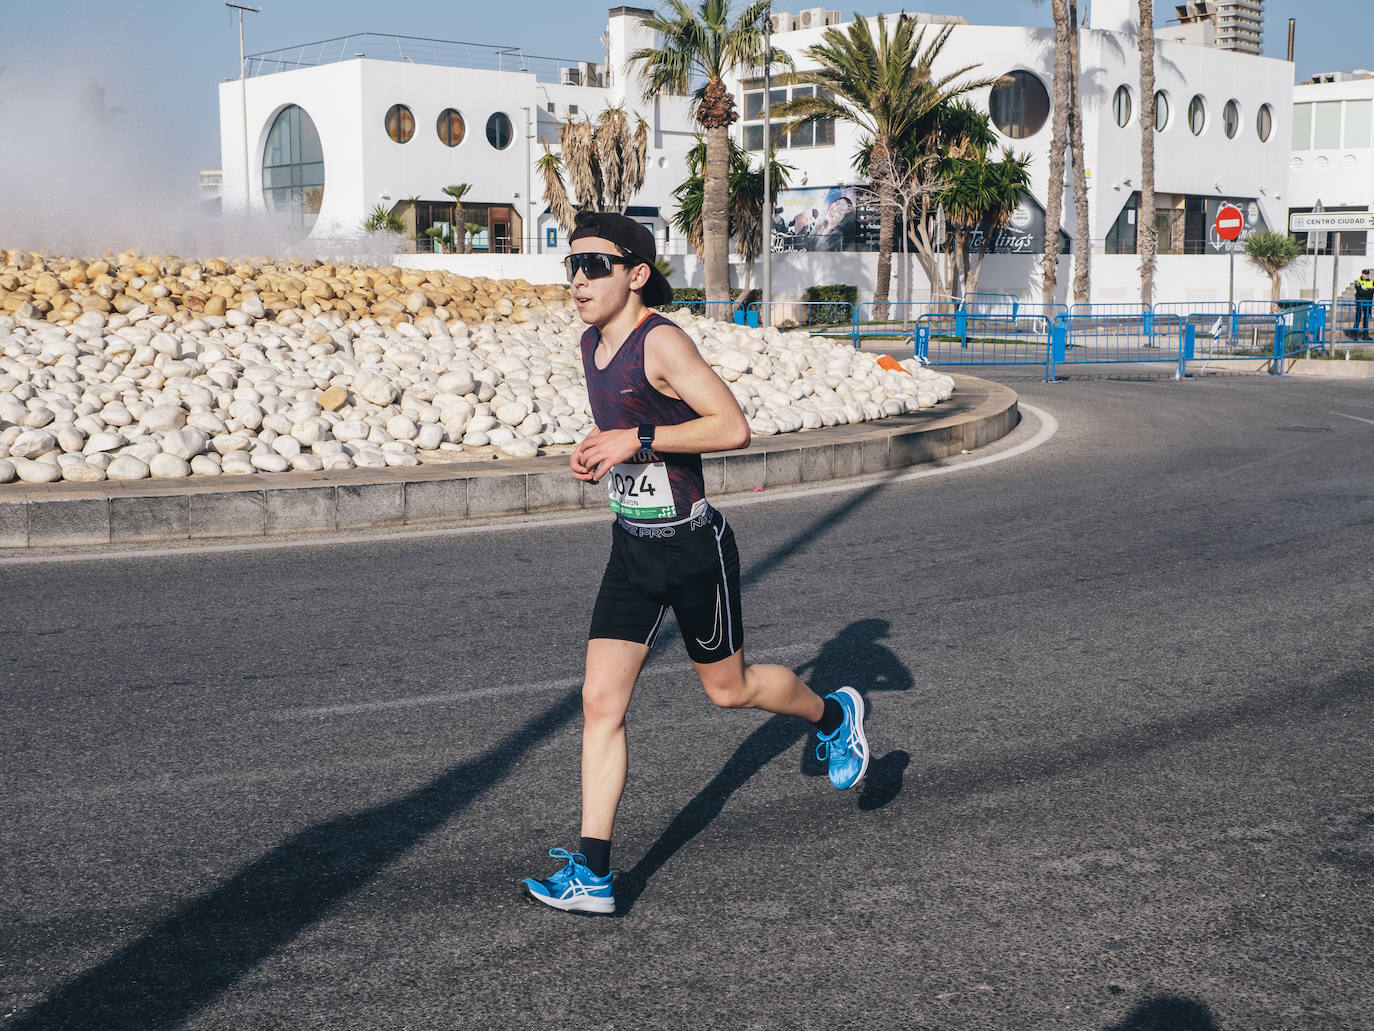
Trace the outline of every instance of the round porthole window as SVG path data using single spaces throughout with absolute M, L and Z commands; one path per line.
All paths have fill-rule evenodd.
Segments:
M 1228 101 L 1223 112 L 1223 126 L 1225 134 L 1228 139 L 1234 138 L 1238 130 L 1240 122 L 1240 112 L 1238 103 L 1234 99 Z
M 497 112 L 489 117 L 486 127 L 486 133 L 488 140 L 492 147 L 498 150 L 507 149 L 513 140 L 513 127 L 509 118 L 505 113 Z
M 1157 131 L 1162 132 L 1167 128 L 1170 117 L 1170 107 L 1168 94 L 1164 91 L 1158 91 L 1155 95 L 1155 127 Z
M 1262 142 L 1267 142 L 1271 134 L 1273 125 L 1272 109 L 1270 105 L 1262 104 L 1256 116 L 1256 128 L 1257 134 Z
M 1188 122 L 1191 133 L 1196 136 L 1202 133 L 1206 124 L 1206 114 L 1205 103 L 1201 95 L 1195 95 L 1190 102 L 1188 110 Z
M 465 124 L 461 115 L 456 109 L 448 108 L 439 115 L 436 126 L 437 135 L 442 143 L 449 147 L 455 147 L 461 143 L 465 135 Z
M 403 144 L 409 141 L 413 136 L 415 128 L 415 121 L 411 111 L 405 104 L 396 104 L 388 109 L 385 118 L 385 125 L 388 136 L 396 143 Z
M 1124 127 L 1129 124 L 1132 113 L 1132 103 L 1131 92 L 1127 86 L 1121 85 L 1116 90 L 1113 99 L 1113 110 L 1116 124 L 1120 127 Z
M 998 79 L 989 96 L 989 115 L 1000 132 L 1013 139 L 1022 139 L 1032 136 L 1042 128 L 1050 112 L 1050 97 L 1043 83 L 1036 75 L 1024 70 L 1015 70 Z

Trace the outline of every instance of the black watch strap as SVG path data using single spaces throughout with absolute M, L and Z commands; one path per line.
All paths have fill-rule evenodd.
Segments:
M 652 446 L 655 432 L 655 427 L 651 424 L 642 424 L 638 430 L 638 437 L 642 448 L 647 451 L 652 450 Z

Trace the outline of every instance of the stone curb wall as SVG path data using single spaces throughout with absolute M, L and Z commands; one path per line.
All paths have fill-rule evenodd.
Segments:
M 397 469 L 240 476 L 197 483 L 104 482 L 96 486 L 57 484 L 0 492 L 0 549 L 117 545 L 434 525 L 496 517 L 606 507 L 605 487 L 576 481 L 569 474 L 565 455 L 487 465 L 435 465 Z M 708 497 L 852 477 L 919 464 L 987 445 L 1008 434 L 1019 423 L 1018 398 L 1008 387 L 957 374 L 955 396 L 938 408 L 861 425 L 769 438 L 748 449 L 703 458 Z

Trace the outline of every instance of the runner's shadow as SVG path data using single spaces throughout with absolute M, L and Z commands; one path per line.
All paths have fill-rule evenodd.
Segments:
M 633 868 L 617 873 L 615 884 L 617 916 L 626 917 L 651 877 L 676 853 L 716 819 L 731 796 L 757 772 L 804 739 L 815 762 L 811 726 L 794 717 L 778 715 L 769 719 L 746 738 L 717 775 L 686 805 Z M 877 641 L 886 635 L 891 626 L 883 619 L 866 619 L 849 625 L 821 648 L 816 658 L 796 669 L 797 674 L 812 670 L 812 688 L 822 695 L 846 685 L 854 687 L 862 694 L 877 691 L 909 689 L 915 682 L 895 654 Z M 859 800 L 859 808 L 866 811 L 884 806 L 900 793 L 903 773 L 910 759 L 907 753 L 899 750 L 871 762 Z
M 1205 1004 L 1189 998 L 1175 995 L 1155 995 L 1136 1005 L 1120 1023 L 1113 1024 L 1104 1031 L 1220 1031 L 1220 1027 L 1211 1011 Z

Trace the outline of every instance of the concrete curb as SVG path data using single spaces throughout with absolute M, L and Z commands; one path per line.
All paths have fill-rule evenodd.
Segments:
M 0 486 L 0 549 L 109 545 L 431 525 L 502 516 L 606 507 L 605 486 L 585 484 L 570 477 L 565 455 L 502 461 L 480 466 L 468 463 L 381 470 L 243 475 L 203 481 L 148 481 Z M 846 478 L 919 464 L 989 444 L 1010 432 L 1019 423 L 1018 396 L 1000 384 L 956 374 L 955 396 L 931 411 L 885 419 L 878 423 L 771 437 L 748 449 L 711 455 L 703 460 L 708 496 Z

